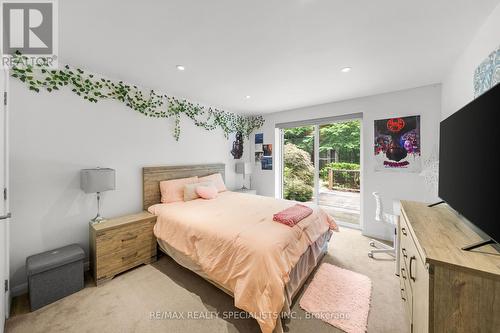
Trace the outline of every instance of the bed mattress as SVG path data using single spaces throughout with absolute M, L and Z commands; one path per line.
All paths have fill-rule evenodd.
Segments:
M 194 271 L 234 297 L 235 306 L 250 313 L 258 322 L 263 332 L 272 332 L 282 310 L 287 308 L 304 275 L 293 271 L 304 255 L 310 256 L 308 262 L 316 262 L 322 251 L 312 254 L 306 253 L 318 247 L 314 245 L 318 241 L 325 240 L 336 226 L 332 218 L 317 206 L 311 206 L 313 213 L 293 227 L 288 226 L 272 221 L 272 215 L 295 204 L 290 201 L 227 191 L 222 193 L 214 200 L 196 200 L 151 206 L 149 211 L 158 216 L 154 231 L 162 249 L 182 265 Z M 309 270 L 309 264 L 300 269 L 304 272 Z

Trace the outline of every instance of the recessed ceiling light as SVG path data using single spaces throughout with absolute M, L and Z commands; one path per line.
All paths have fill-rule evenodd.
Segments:
M 351 67 L 345 67 L 341 69 L 341 72 L 346 73 L 350 72 L 352 69 Z
M 176 68 L 180 71 L 184 71 L 185 69 L 186 68 L 182 65 L 177 65 Z
M 250 99 L 252 97 L 248 95 L 244 97 L 247 99 Z

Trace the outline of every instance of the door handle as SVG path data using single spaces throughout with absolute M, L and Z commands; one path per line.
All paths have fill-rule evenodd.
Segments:
M 11 213 L 7 213 L 6 215 L 0 216 L 0 220 L 3 220 L 8 219 L 12 217 Z

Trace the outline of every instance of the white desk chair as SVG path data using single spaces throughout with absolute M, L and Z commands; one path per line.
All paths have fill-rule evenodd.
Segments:
M 385 223 L 390 225 L 394 231 L 393 236 L 393 247 L 385 244 L 379 241 L 372 239 L 369 244 L 377 249 L 371 250 L 368 254 L 369 258 L 373 258 L 375 253 L 386 253 L 395 257 L 396 261 L 396 275 L 398 275 L 399 258 L 398 253 L 398 237 L 397 232 L 399 220 L 399 216 L 397 215 L 389 214 L 384 212 L 382 203 L 380 195 L 378 192 L 373 192 L 373 196 L 374 196 L 377 203 L 375 221 Z

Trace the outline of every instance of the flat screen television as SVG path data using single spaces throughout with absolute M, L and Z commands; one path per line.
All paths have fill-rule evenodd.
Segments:
M 469 249 L 483 245 L 500 241 L 500 123 L 499 119 L 500 111 L 500 84 L 497 85 L 464 107 L 441 122 L 440 126 L 439 181 L 439 197 L 469 221 L 482 231 L 485 242 L 465 249 Z

